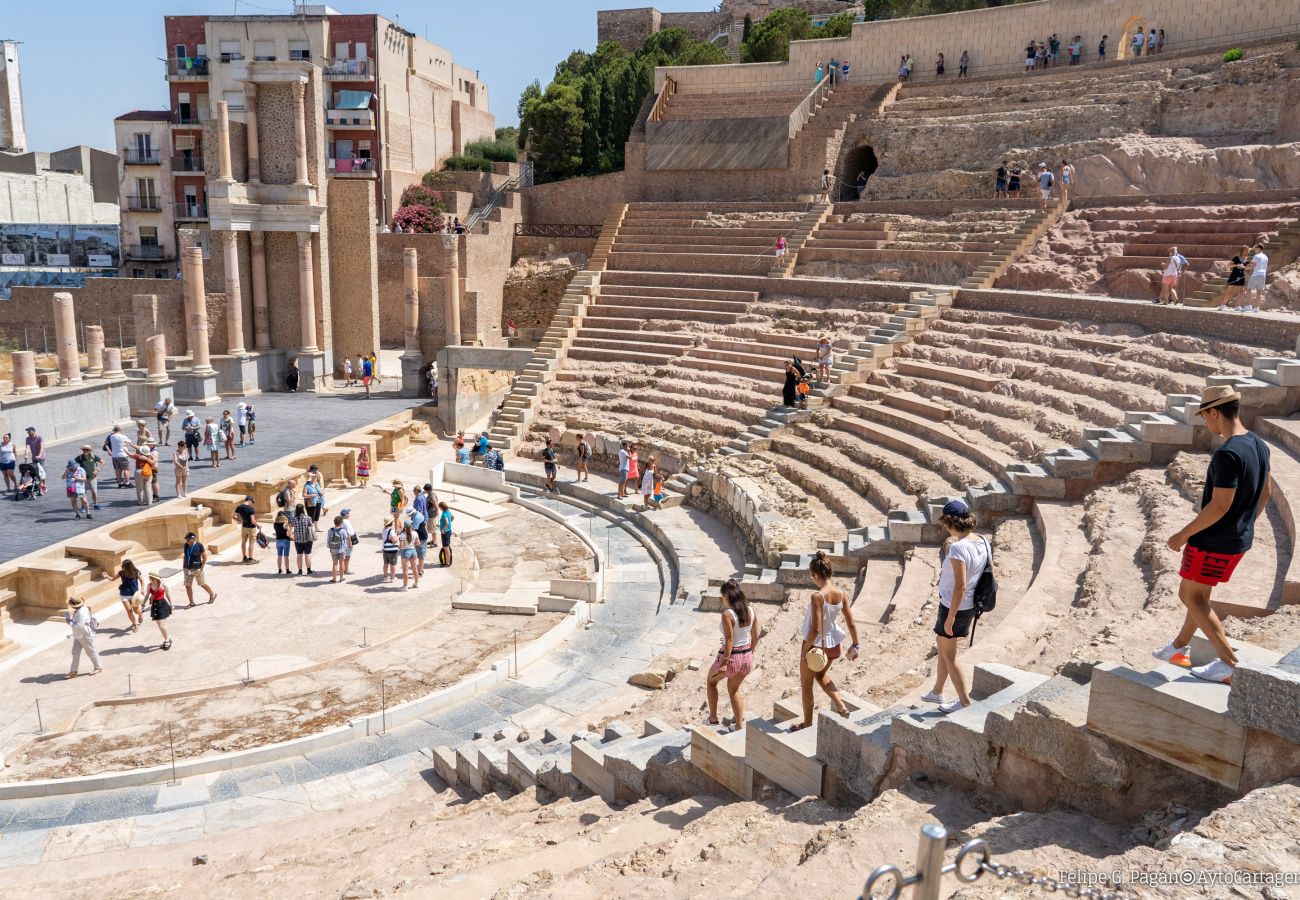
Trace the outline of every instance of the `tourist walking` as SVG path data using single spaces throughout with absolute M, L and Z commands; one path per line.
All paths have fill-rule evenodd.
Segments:
M 744 721 L 744 704 L 739 692 L 744 679 L 753 671 L 756 649 L 761 633 L 756 614 L 735 579 L 728 579 L 720 589 L 723 608 L 720 618 L 722 644 L 706 676 L 706 691 L 708 710 L 707 724 L 716 725 L 722 724 L 718 717 L 719 685 L 724 679 L 733 714 L 731 730 L 742 728 Z
M 1140 58 L 1145 44 L 1145 36 L 1143 28 L 1139 27 L 1132 38 L 1131 51 L 1134 58 Z
M 178 497 L 186 497 L 189 471 L 190 455 L 187 444 L 183 441 L 178 441 L 172 460 L 174 468 L 175 489 Z
M 356 463 L 356 471 L 358 480 L 362 488 L 368 486 L 368 481 L 370 477 L 370 458 L 368 448 L 363 446 L 359 450 Z
M 959 60 L 959 78 L 967 76 L 969 64 L 969 54 L 967 50 L 964 49 Z
M 238 444 L 239 447 L 244 447 L 247 440 L 247 411 L 248 407 L 245 403 L 241 402 L 237 404 L 236 413 L 236 422 L 239 437 Z
M 12 439 L 12 435 L 6 432 L 0 440 L 0 472 L 3 476 L 6 492 L 16 491 L 18 482 L 15 473 L 17 465 L 17 451 Z
M 1108 35 L 1103 35 L 1103 36 L 1098 45 L 1098 52 L 1099 62 L 1104 63 L 1106 58 Z
M 380 373 L 379 358 L 375 350 L 371 350 L 368 359 L 371 365 L 372 380 L 376 384 L 382 383 L 382 379 Z
M 248 441 L 250 445 L 255 444 L 256 421 L 254 408 L 252 403 L 248 403 L 245 408 L 245 417 L 247 425 Z
M 829 384 L 831 369 L 833 365 L 833 345 L 828 336 L 822 334 L 816 345 L 818 372 L 818 381 Z
M 115 424 L 106 438 L 102 447 L 104 451 L 108 452 L 113 466 L 117 487 L 122 488 L 130 485 L 130 460 L 129 449 L 131 445 L 126 436 L 122 433 L 121 426 Z
M 814 707 L 813 684 L 818 684 L 831 700 L 837 712 L 845 717 L 850 713 L 836 686 L 829 676 L 830 667 L 841 655 L 841 645 L 846 635 L 838 620 L 842 615 L 852 642 L 846 658 L 850 661 L 856 660 L 859 647 L 857 630 L 850 605 L 843 590 L 834 584 L 831 566 L 824 552 L 819 550 L 809 564 L 809 571 L 817 590 L 812 593 L 802 626 L 799 670 L 803 720 L 790 729 L 794 731 L 812 726 Z
M 170 444 L 170 423 L 177 410 L 171 397 L 163 397 L 154 405 L 158 440 L 164 444 Z
M 1069 66 L 1075 66 L 1080 63 L 1082 48 L 1082 44 L 1081 35 L 1075 35 L 1068 46 L 1069 58 Z
M 172 615 L 173 603 L 169 590 L 163 582 L 162 577 L 158 572 L 149 572 L 148 577 L 148 582 L 144 597 L 145 603 L 149 611 L 150 617 L 156 624 L 163 639 L 160 649 L 167 651 L 171 649 L 172 643 L 166 625 L 166 620 Z
M 25 443 L 28 461 L 35 466 L 40 486 L 40 491 L 43 495 L 47 491 L 46 472 L 44 465 L 45 457 L 44 439 L 37 432 L 35 426 L 27 426 Z
M 994 198 L 1006 198 L 1009 171 L 1007 167 L 1007 161 L 1004 159 L 995 171 L 995 183 Z
M 94 454 L 90 444 L 82 444 L 80 454 L 75 459 L 85 472 L 86 476 L 86 487 L 93 510 L 100 510 L 97 484 L 99 475 L 104 465 L 103 460 Z
M 557 491 L 555 480 L 558 474 L 557 455 L 553 447 L 552 439 L 548 437 L 545 441 L 545 445 L 541 453 L 543 461 L 545 477 L 544 491 L 553 492 Z
M 1055 67 L 1059 65 L 1059 60 L 1060 46 L 1061 42 L 1058 34 L 1053 33 L 1049 39 L 1048 45 L 1050 66 Z
M 209 604 L 214 603 L 217 596 L 206 580 L 206 567 L 208 560 L 208 554 L 205 545 L 199 542 L 195 533 L 189 531 L 185 536 L 183 550 L 183 570 L 184 582 L 189 608 L 194 607 L 193 585 L 198 584 L 208 595 Z
M 1156 658 L 1183 666 L 1190 666 L 1190 645 L 1193 634 L 1199 629 L 1211 643 L 1218 658 L 1205 665 L 1191 668 L 1191 674 L 1201 679 L 1229 684 L 1237 661 L 1222 624 L 1211 604 L 1211 592 L 1216 585 L 1227 582 L 1244 555 L 1252 546 L 1256 519 L 1264 512 L 1271 493 L 1269 447 L 1240 422 L 1240 394 L 1231 385 L 1216 385 L 1205 388 L 1196 412 L 1213 435 L 1223 440 L 1209 463 L 1199 514 L 1166 542 L 1172 551 L 1182 551 L 1179 598 L 1187 609 L 1182 626 L 1172 642 L 1152 653 Z
M 1037 176 L 1040 195 L 1040 208 L 1045 212 L 1051 197 L 1052 190 L 1055 183 L 1055 177 L 1045 162 L 1039 162 L 1039 171 Z
M 253 495 L 245 495 L 242 503 L 235 507 L 234 513 L 240 524 L 242 562 L 246 563 L 255 562 L 254 549 L 257 543 L 258 527 Z
M 1171 247 L 1162 275 L 1162 285 L 1160 295 L 1157 304 L 1178 303 L 1179 299 L 1177 285 L 1183 272 L 1188 264 L 1188 260 L 1178 252 L 1177 247 Z
M 448 505 L 445 501 L 438 504 L 439 512 L 438 527 L 440 540 L 439 561 L 440 566 L 445 567 L 451 566 L 453 562 L 452 540 L 453 532 L 453 515 Z
M 1251 256 L 1251 248 L 1243 244 L 1236 255 L 1231 258 L 1229 272 L 1222 296 L 1223 302 L 1218 309 L 1222 311 L 1231 308 L 1237 308 L 1237 301 L 1246 290 L 1246 265 Z
M 820 178 L 820 189 L 819 202 L 828 204 L 834 178 L 830 172 L 829 168 L 825 168 Z
M 1035 68 L 1037 56 L 1037 49 L 1034 41 L 1030 40 L 1025 49 L 1025 55 L 1024 66 L 1027 73 L 1032 71 Z
M 409 586 L 418 588 L 419 582 L 419 572 L 417 556 L 417 548 L 421 540 L 408 520 L 401 529 L 398 535 L 398 543 L 400 554 L 403 585 L 404 590 L 408 589 L 408 579 L 413 582 Z
M 142 506 L 150 506 L 153 501 L 154 458 L 149 454 L 146 447 L 134 447 L 129 459 L 134 463 L 135 469 L 134 475 L 137 498 L 137 503 Z
M 131 632 L 136 633 L 142 621 L 141 578 L 139 570 L 130 559 L 124 559 L 116 575 L 119 582 L 118 592 L 120 601 L 127 613 Z
M 654 490 L 656 466 L 657 460 L 652 457 L 645 465 L 640 484 L 640 489 L 643 499 L 643 504 L 646 509 L 660 509 L 661 505 L 654 501 Z
M 776 259 L 782 259 L 786 256 L 788 248 L 788 243 L 784 234 L 780 234 L 775 240 L 773 252 Z
M 1252 249 L 1253 253 L 1250 260 L 1251 268 L 1247 285 L 1248 300 L 1242 308 L 1248 312 L 1260 311 L 1263 307 L 1266 286 L 1269 258 L 1264 252 L 1262 243 L 1256 243 Z
M 1155 45 L 1155 52 L 1159 53 L 1163 52 L 1166 37 L 1164 28 L 1162 28 L 1159 30 Z
M 582 482 L 589 480 L 589 463 L 592 453 L 592 448 L 588 434 L 584 433 L 580 437 L 575 452 L 575 482 Z
M 504 460 L 500 452 L 496 450 L 489 444 L 485 455 L 484 464 L 485 468 L 497 471 L 504 471 Z
M 1021 187 L 1021 179 L 1024 174 L 1023 170 L 1019 164 L 1014 164 L 1008 173 L 1007 190 L 1007 196 L 1014 199 L 1018 199 Z
M 860 170 L 855 179 L 856 197 L 857 201 L 863 199 L 867 185 L 868 177 L 864 171 Z
M 397 536 L 397 527 L 396 520 L 392 518 L 385 518 L 380 536 L 383 567 L 383 577 L 385 582 L 390 582 L 394 579 L 396 574 L 400 548 Z
M 1148 31 L 1146 43 L 1147 56 L 1154 54 L 1157 44 L 1157 37 L 1156 30 L 1153 28 Z
M 279 509 L 274 517 L 272 524 L 276 548 L 277 574 L 290 574 L 291 534 L 289 526 L 289 512 L 284 509 Z
M 181 424 L 182 430 L 191 461 L 198 459 L 199 447 L 202 442 L 203 423 L 191 410 L 187 410 Z
M 416 569 L 419 574 L 423 575 L 429 535 L 428 524 L 429 517 L 428 512 L 413 506 L 409 512 L 408 521 L 418 540 L 414 545 L 416 553 Z
M 940 523 L 947 530 L 950 540 L 942 565 L 938 588 L 939 607 L 934 628 L 937 649 L 936 678 L 931 691 L 921 697 L 923 701 L 938 704 L 941 712 L 946 714 L 971 704 L 966 682 L 957 662 L 957 647 L 960 640 L 970 635 L 973 622 L 977 614 L 974 595 L 979 578 L 991 563 L 991 547 L 985 538 L 973 534 L 977 522 L 968 505 L 962 500 L 951 500 L 943 507 Z M 958 695 L 956 700 L 946 701 L 942 693 L 949 679 Z
M 296 357 L 289 360 L 285 376 L 285 383 L 286 387 L 289 392 L 297 392 L 299 387 L 300 379 L 300 369 Z
M 1059 178 L 1059 189 L 1062 205 L 1068 207 L 1070 193 L 1074 186 L 1076 178 L 1075 168 L 1064 159 L 1060 163 Z
M 92 675 L 101 673 L 102 669 L 99 655 L 94 646 L 97 622 L 81 596 L 74 596 L 69 599 L 69 610 L 64 613 L 65 621 L 69 624 L 73 643 L 71 666 L 66 678 L 78 677 L 81 654 L 84 650 L 93 666 Z
M 84 511 L 86 519 L 93 519 L 86 497 L 86 473 L 76 459 L 69 459 L 63 474 L 66 492 L 75 518 L 80 520 Z
M 900 83 L 906 82 L 908 74 L 906 60 L 906 55 L 902 55 L 900 58 L 900 62 L 898 70 L 898 76 Z
M 349 533 L 342 515 L 336 515 L 333 522 L 333 526 L 326 531 L 326 542 L 331 558 L 331 583 L 341 582 L 346 572 L 346 563 L 351 554 L 352 547 Z
M 628 463 L 627 482 L 629 491 L 635 494 L 639 486 L 640 472 L 640 468 L 638 456 L 638 449 L 635 442 L 628 441 Z
M 350 562 L 353 549 L 359 544 L 359 538 L 356 533 L 350 517 L 351 512 L 350 508 L 345 508 L 341 510 L 339 515 L 342 520 L 342 526 L 346 532 L 348 543 L 348 551 L 343 560 L 342 565 L 342 575 L 350 574 Z
M 406 491 L 400 479 L 393 479 L 391 487 L 386 489 L 381 486 L 377 486 L 382 491 L 389 495 L 390 516 L 391 514 L 395 519 L 408 504 Z
M 220 427 L 212 416 L 208 416 L 204 427 L 203 438 L 204 446 L 209 455 L 212 468 L 218 468 L 220 462 L 219 455 L 222 443 Z
M 235 449 L 235 443 L 236 423 L 229 410 L 225 410 L 220 421 L 220 433 L 225 452 L 225 459 L 231 460 L 236 458 Z
M 815 85 L 820 84 L 824 77 L 824 69 L 821 61 L 818 60 L 815 67 L 813 77 L 813 84 Z
M 324 508 L 324 494 L 319 469 L 313 464 L 306 478 L 303 489 L 304 504 L 308 515 L 312 522 L 314 531 L 319 534 L 319 520 Z
M 151 440 L 146 446 L 145 451 L 149 457 L 150 461 L 151 502 L 156 503 L 161 501 L 161 493 L 158 481 L 160 464 L 159 455 L 156 443 Z
M 619 480 L 618 485 L 617 495 L 620 499 L 626 497 L 626 483 L 628 478 L 630 455 L 628 451 L 628 441 L 621 439 L 618 457 Z
M 305 574 L 309 576 L 314 574 L 311 564 L 311 556 L 315 534 L 312 520 L 307 514 L 304 504 L 300 503 L 295 506 L 293 515 L 289 517 L 289 525 L 293 538 L 297 561 L 297 574 L 301 576 L 306 569 Z
M 937 56 L 935 65 L 937 78 L 945 76 L 946 64 L 944 55 L 941 51 Z
M 361 380 L 364 388 L 366 397 L 370 399 L 371 393 L 371 385 L 373 378 L 373 364 L 369 358 L 359 357 L 360 363 Z
M 343 365 L 344 386 L 349 387 L 353 385 L 353 368 L 350 356 L 344 356 L 342 367 Z

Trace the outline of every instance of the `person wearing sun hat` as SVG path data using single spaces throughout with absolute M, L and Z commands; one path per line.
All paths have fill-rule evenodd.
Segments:
M 85 651 L 94 667 L 92 674 L 99 674 L 102 670 L 99 654 L 94 647 L 95 629 L 95 622 L 90 610 L 81 596 L 73 596 L 68 600 L 69 609 L 64 616 L 71 629 L 73 642 L 71 666 L 66 678 L 77 678 L 81 654 Z
M 1270 495 L 1270 448 L 1239 421 L 1241 395 L 1231 385 L 1215 385 L 1205 388 L 1196 412 L 1210 431 L 1223 441 L 1210 460 L 1200 510 L 1194 519 L 1167 541 L 1171 550 L 1182 551 L 1179 598 L 1187 609 L 1182 627 L 1172 642 L 1152 653 L 1157 659 L 1190 668 L 1191 674 L 1202 679 L 1229 684 L 1237 659 L 1227 640 L 1223 625 L 1209 602 L 1213 587 L 1229 580 L 1239 562 L 1252 545 L 1255 520 L 1263 513 Z M 1190 647 L 1192 636 L 1199 629 L 1213 646 L 1218 658 L 1205 665 L 1191 668 Z

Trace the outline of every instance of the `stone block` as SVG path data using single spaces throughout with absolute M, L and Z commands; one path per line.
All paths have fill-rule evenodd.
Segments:
M 691 727 L 690 757 L 692 764 L 707 776 L 741 799 L 748 800 L 753 796 L 753 771 L 747 763 L 745 756 L 745 731 L 742 727 L 726 734 L 719 733 L 714 726 L 697 725 Z
M 604 755 L 601 750 L 586 741 L 578 740 L 570 744 L 571 756 L 571 775 L 585 787 L 609 802 L 614 801 L 614 780 L 604 767 Z
M 686 661 L 671 656 L 661 655 L 653 659 L 643 671 L 634 674 L 627 679 L 629 684 L 656 690 L 661 690 L 685 668 Z
M 854 715 L 846 719 L 832 712 L 824 710 L 818 713 L 816 721 L 816 754 L 825 764 L 825 782 L 836 784 L 837 792 L 847 790 L 853 798 L 830 797 L 838 802 L 854 799 L 865 803 L 874 798 L 893 761 L 891 734 L 893 716 L 898 710 L 875 711 L 864 716 Z
M 1294 743 L 1300 744 L 1300 668 L 1283 665 L 1270 666 L 1241 660 L 1235 669 L 1228 699 L 1228 715 L 1240 725 L 1272 733 Z
M 677 800 L 696 792 L 688 789 L 682 791 L 678 782 L 689 782 L 685 769 L 693 769 L 683 751 L 690 746 L 690 733 L 683 728 L 659 733 L 638 740 L 622 741 L 604 753 L 604 768 L 612 780 L 615 800 L 634 802 L 654 793 L 665 793 Z M 652 787 L 652 782 L 657 779 L 660 787 Z
M 431 751 L 435 773 L 449 786 L 455 786 L 458 782 L 456 755 L 452 749 L 444 746 L 433 747 Z

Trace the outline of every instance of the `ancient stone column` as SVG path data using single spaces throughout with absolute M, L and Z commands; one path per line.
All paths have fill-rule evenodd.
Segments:
M 233 181 L 232 172 L 228 103 L 224 99 L 217 102 L 217 132 L 218 154 L 218 179 L 228 182 Z
M 120 348 L 110 347 L 105 350 L 105 363 L 103 375 L 105 379 L 112 380 L 125 379 L 125 373 L 122 369 Z
M 318 352 L 316 332 L 316 315 L 314 285 L 314 271 L 312 237 L 310 233 L 301 232 L 297 234 L 298 243 L 300 308 L 302 345 L 300 349 L 305 352 Z
M 306 84 L 299 82 L 293 82 L 291 86 L 293 97 L 293 111 L 292 115 L 294 134 L 294 142 L 296 167 L 295 184 L 308 184 L 307 149 L 307 133 L 304 97 Z
M 443 243 L 448 255 L 444 285 L 445 306 L 446 346 L 457 346 L 461 344 L 460 290 L 459 261 L 458 257 L 459 245 L 459 235 L 443 236 Z
M 248 81 L 244 83 L 246 132 L 247 140 L 247 169 L 249 182 L 260 182 L 260 153 L 258 143 L 257 100 L 257 82 Z
M 87 358 L 87 364 L 84 374 L 88 377 L 101 377 L 103 370 L 103 354 L 105 346 L 105 337 L 103 327 L 99 325 L 87 325 L 84 330 Z
M 254 349 L 258 351 L 266 351 L 271 349 L 269 326 L 269 308 L 267 294 L 267 281 L 265 243 L 265 234 L 261 231 L 252 231 L 250 235 L 254 334 Z
M 166 366 L 166 351 L 165 334 L 156 334 L 146 338 L 147 354 L 147 381 L 156 383 L 168 381 Z
M 59 292 L 53 295 L 53 313 L 60 385 L 75 385 L 83 383 L 79 364 L 74 302 L 71 293 Z
M 226 298 L 226 315 L 228 354 L 238 356 L 246 354 L 244 343 L 242 292 L 239 271 L 238 244 L 236 232 L 224 233 L 224 279 Z
M 16 351 L 11 354 L 13 372 L 14 392 L 20 395 L 31 394 L 39 391 L 36 372 L 35 355 L 34 351 Z
M 403 250 L 403 262 L 405 311 L 404 334 L 404 347 L 406 355 L 421 356 L 419 336 L 418 249 L 408 247 Z
M 184 248 L 182 261 L 187 338 L 193 372 L 200 374 L 210 374 L 215 372 L 210 361 L 208 325 L 203 269 L 202 249 L 196 246 Z

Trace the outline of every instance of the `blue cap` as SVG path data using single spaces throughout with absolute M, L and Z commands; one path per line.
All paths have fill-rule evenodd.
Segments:
M 970 514 L 970 509 L 967 503 L 959 499 L 954 499 L 947 502 L 943 508 L 942 513 L 943 516 L 964 516 Z

